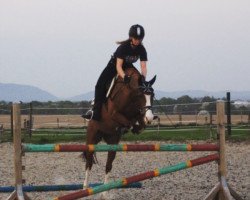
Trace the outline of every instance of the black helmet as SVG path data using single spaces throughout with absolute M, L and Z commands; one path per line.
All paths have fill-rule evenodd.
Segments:
M 142 40 L 144 37 L 145 33 L 144 28 L 140 25 L 137 24 L 132 26 L 131 27 L 129 31 L 129 37 L 131 37 Z

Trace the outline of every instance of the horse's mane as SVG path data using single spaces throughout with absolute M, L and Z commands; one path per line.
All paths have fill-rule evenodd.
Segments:
M 130 76 L 136 74 L 139 76 L 140 76 L 140 72 L 134 67 L 130 67 L 124 70 L 126 74 Z

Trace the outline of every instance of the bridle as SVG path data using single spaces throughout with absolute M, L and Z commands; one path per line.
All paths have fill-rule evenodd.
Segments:
M 151 110 L 152 106 L 145 106 L 141 109 L 139 109 L 140 115 L 145 115 L 145 113 L 149 110 Z
M 153 99 L 154 93 L 154 89 L 153 89 L 151 84 L 148 82 L 144 81 L 143 80 L 142 85 L 139 86 L 139 90 L 144 94 L 152 96 L 151 97 L 151 99 Z M 147 105 L 149 106 L 145 106 L 141 109 L 139 109 L 141 115 L 145 115 L 145 114 L 147 111 L 152 109 L 152 105 Z
M 134 89 L 136 90 L 138 90 L 142 93 L 140 94 L 146 95 L 144 94 L 148 95 L 151 95 L 151 100 L 154 96 L 154 89 L 153 89 L 151 84 L 149 83 L 151 82 L 142 81 L 141 84 L 139 84 L 138 88 Z M 141 108 L 138 108 L 139 114 L 140 115 L 145 115 L 145 114 L 147 111 L 152 109 L 152 105 L 148 105 Z M 123 85 L 121 87 L 114 95 L 112 99 L 114 99 L 116 95 L 120 92 L 122 87 L 126 86 L 130 88 L 131 90 L 131 88 L 130 84 L 126 85 L 125 85 L 123 81 L 119 80 L 116 80 L 116 84 L 118 83 Z M 134 72 L 129 76 L 133 77 L 134 75 L 138 75 Z

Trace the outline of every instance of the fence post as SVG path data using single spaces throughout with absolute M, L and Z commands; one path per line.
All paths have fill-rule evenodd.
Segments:
M 26 200 L 30 199 L 24 192 L 23 194 L 22 183 L 22 158 L 21 139 L 21 115 L 20 104 L 18 103 L 14 103 L 12 107 L 13 113 L 13 137 L 14 155 L 14 159 L 15 179 L 15 190 L 7 199 L 7 200 L 11 200 L 15 199 L 20 200 Z
M 11 122 L 11 139 L 13 139 L 14 132 L 13 128 L 14 130 L 13 125 L 13 103 L 11 103 L 11 114 L 10 118 Z
M 33 121 L 32 119 L 33 115 L 33 107 L 32 103 L 30 103 L 30 107 L 29 120 L 29 135 L 30 139 L 32 135 Z
M 231 103 L 230 92 L 227 92 L 227 127 L 228 135 L 231 136 Z
M 220 166 L 219 171 L 220 175 L 225 176 L 226 176 L 226 167 L 225 162 L 226 164 L 225 157 L 225 131 L 224 120 L 225 110 L 224 101 L 218 101 L 217 104 L 217 119 L 219 139 L 220 153 Z
M 219 153 L 220 157 L 218 169 L 219 171 L 219 181 L 221 184 L 222 186 L 222 183 L 227 174 L 226 167 L 225 148 L 225 128 L 224 124 L 225 116 L 225 105 L 224 101 L 217 101 L 217 121 L 218 127 L 219 145 L 220 149 Z M 219 190 L 218 196 L 219 194 L 219 199 L 228 199 L 228 198 L 224 196 L 228 196 L 227 194 L 225 195 L 225 190 L 221 189 L 223 190 Z
M 21 141 L 21 117 L 20 108 L 20 104 L 14 103 L 13 106 L 13 117 L 14 135 L 14 151 L 15 149 L 14 157 L 15 175 L 16 184 L 19 185 L 23 184 L 22 183 L 22 172 L 21 174 L 22 168 L 22 162 Z

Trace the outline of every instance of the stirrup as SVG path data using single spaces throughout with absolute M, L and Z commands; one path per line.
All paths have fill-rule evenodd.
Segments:
M 92 109 L 88 110 L 84 115 L 83 113 L 82 118 L 87 119 L 85 120 L 90 121 L 92 119 L 93 115 L 93 110 Z
M 91 106 L 93 107 L 95 103 L 95 99 L 94 97 L 91 101 Z

